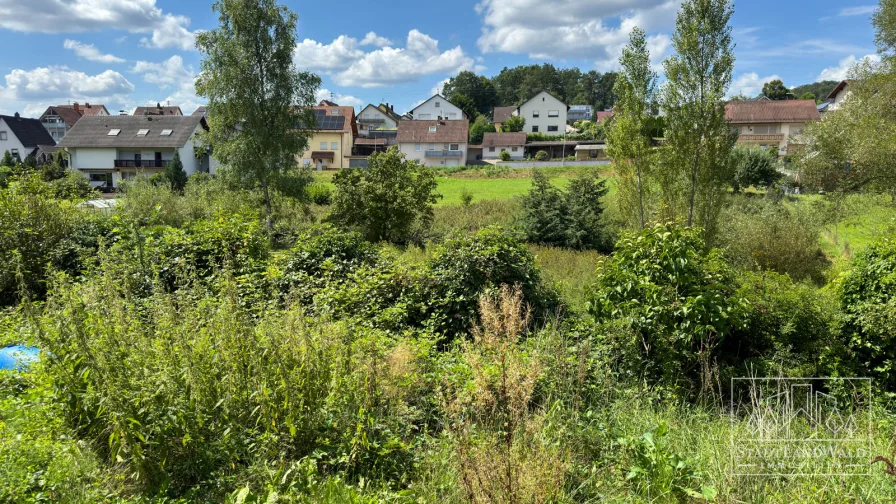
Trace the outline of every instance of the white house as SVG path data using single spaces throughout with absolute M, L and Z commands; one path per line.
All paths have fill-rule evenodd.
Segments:
M 7 150 L 20 161 L 24 161 L 29 155 L 36 154 L 39 146 L 54 146 L 56 142 L 38 119 L 23 118 L 16 112 L 13 116 L 0 115 L 0 158 Z
M 525 119 L 525 132 L 530 133 L 542 133 L 548 135 L 564 135 L 568 117 L 568 106 L 557 98 L 546 91 L 542 91 L 518 107 L 518 115 Z
M 427 166 L 461 166 L 466 164 L 469 130 L 469 120 L 421 120 L 403 121 L 399 122 L 397 139 L 400 151 L 410 160 L 417 160 Z
M 482 158 L 494 160 L 499 159 L 501 152 L 505 151 L 509 153 L 512 160 L 520 160 L 524 158 L 527 135 L 525 132 L 516 132 L 502 133 L 488 132 L 484 134 L 482 144 Z
M 848 81 L 845 80 L 840 82 L 828 96 L 827 99 L 827 105 L 823 111 L 831 111 L 839 109 L 850 94 L 849 85 Z
M 58 145 L 68 153 L 70 168 L 79 170 L 87 176 L 94 187 L 117 187 L 121 181 L 134 178 L 139 174 L 151 175 L 163 171 L 173 157 L 175 150 L 179 153 L 185 172 L 189 175 L 199 172 L 214 174 L 217 165 L 208 152 L 202 152 L 194 135 L 208 128 L 203 116 L 147 116 L 132 116 L 82 117 Z
M 376 106 L 372 104 L 368 104 L 357 116 L 358 128 L 358 134 L 362 136 L 369 136 L 371 131 L 396 131 L 400 120 L 400 116 L 394 112 L 394 107 L 386 103 Z
M 425 101 L 412 110 L 410 113 L 414 120 L 435 120 L 440 119 L 455 120 L 468 119 L 461 109 L 450 102 L 442 96 L 438 94 Z

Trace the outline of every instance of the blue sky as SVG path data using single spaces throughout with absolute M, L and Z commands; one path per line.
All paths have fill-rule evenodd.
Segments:
M 454 2 L 423 2 L 416 0 L 313 2 L 284 0 L 300 17 L 296 63 L 323 76 L 322 97 L 333 95 L 339 104 L 359 106 L 386 101 L 403 113 L 433 94 L 446 79 L 464 69 L 492 76 L 506 66 L 548 62 L 560 67 L 612 70 L 633 26 L 645 28 L 656 67 L 671 51 L 670 40 L 679 0 L 458 0 Z M 216 18 L 208 0 L 0 0 L 0 112 L 37 116 L 49 105 L 74 101 L 104 103 L 112 114 L 150 103 L 171 101 L 189 113 L 204 100 L 196 96 L 192 84 L 199 67 L 199 55 L 192 47 L 195 32 L 215 28 Z M 731 93 L 756 94 L 767 79 L 780 78 L 790 87 L 823 79 L 841 80 L 852 63 L 875 52 L 870 17 L 876 6 L 870 0 L 794 2 L 766 0 L 739 0 L 732 20 L 737 59 Z

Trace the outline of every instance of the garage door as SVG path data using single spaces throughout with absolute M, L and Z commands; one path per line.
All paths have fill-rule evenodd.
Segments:
M 446 160 L 446 166 L 460 166 L 460 160 Z

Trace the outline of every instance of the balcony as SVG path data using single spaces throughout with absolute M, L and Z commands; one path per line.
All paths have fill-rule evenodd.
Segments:
M 362 124 L 383 124 L 385 123 L 385 119 L 383 118 L 361 118 L 357 121 Z
M 132 159 L 122 160 L 116 159 L 114 162 L 114 168 L 165 168 L 169 162 L 169 160 L 156 160 L 152 159 L 144 160 L 136 160 Z
M 785 134 L 743 134 L 739 136 L 738 141 L 740 143 L 760 143 L 774 142 L 778 143 L 782 142 L 785 138 Z
M 425 153 L 425 157 L 430 158 L 459 158 L 463 157 L 463 152 L 459 150 L 455 151 L 447 150 L 426 150 Z

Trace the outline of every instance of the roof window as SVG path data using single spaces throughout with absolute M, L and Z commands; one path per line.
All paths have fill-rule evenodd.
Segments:
M 139 129 L 136 136 L 140 137 L 144 137 L 149 133 L 149 129 Z
M 169 129 L 165 129 L 161 131 L 160 136 L 171 136 L 173 132 L 173 130 Z
M 110 129 L 110 130 L 107 134 L 107 136 L 117 136 L 120 134 L 121 130 L 122 129 Z

